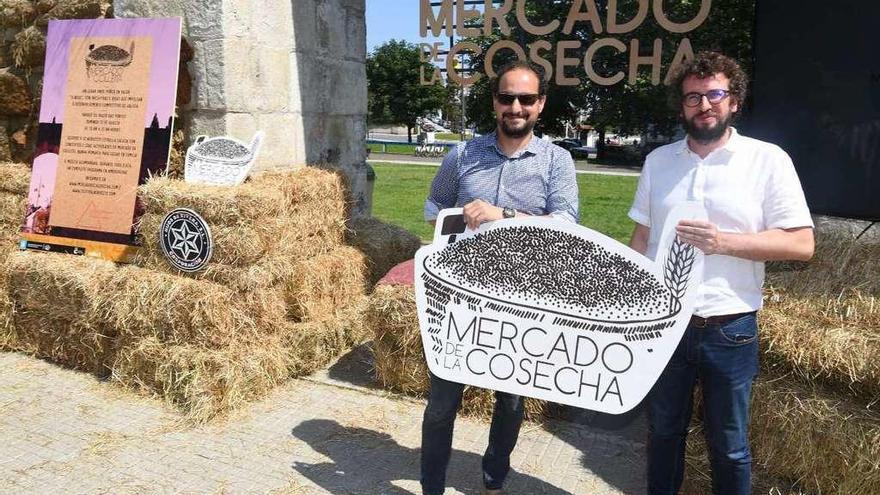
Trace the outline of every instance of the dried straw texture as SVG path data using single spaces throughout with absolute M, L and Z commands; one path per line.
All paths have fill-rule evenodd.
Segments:
M 300 261 L 292 266 L 293 270 L 284 278 L 284 293 L 288 306 L 288 315 L 296 321 L 323 320 L 333 316 L 336 310 L 364 294 L 365 280 L 365 263 L 363 255 L 355 249 L 347 246 L 341 246 L 333 251 Z
M 30 168 L 27 164 L 17 163 L 0 163 L 0 191 L 14 194 L 20 196 L 27 196 L 29 189 L 31 172 Z
M 751 437 L 755 458 L 771 474 L 798 481 L 807 491 L 819 493 L 838 493 L 852 495 L 880 494 L 880 415 L 850 402 L 837 394 L 816 384 L 811 384 L 790 376 L 760 380 L 755 384 L 752 408 Z
M 684 480 L 680 491 L 681 495 L 704 495 L 712 492 L 711 469 L 707 454 L 702 423 L 696 416 L 689 429 L 687 444 L 686 467 Z M 751 493 L 765 495 L 807 495 L 805 491 L 796 482 L 772 475 L 759 463 L 755 462 L 752 466 L 752 488 Z
M 182 410 L 190 421 L 201 423 L 229 413 L 262 396 L 288 378 L 308 375 L 324 367 L 344 350 L 351 346 L 353 337 L 363 332 L 359 329 L 360 313 L 364 301 L 362 297 L 341 309 L 337 318 L 301 323 L 278 321 L 274 332 L 257 341 L 216 348 L 208 348 L 184 343 L 171 345 L 153 336 L 124 338 L 112 364 L 112 380 L 123 385 L 164 399 Z
M 869 296 L 857 291 L 845 291 L 835 298 L 820 296 L 798 296 L 779 290 L 772 290 L 761 314 L 761 331 L 762 347 L 765 360 L 776 365 L 784 366 L 804 378 L 833 384 L 837 389 L 869 403 L 880 399 L 880 301 L 873 295 Z
M 113 263 L 91 258 L 39 253 L 13 253 L 9 259 L 10 293 L 16 306 L 30 310 L 51 319 L 77 321 L 96 327 L 105 327 L 121 337 L 152 337 L 167 344 L 185 343 L 211 348 L 216 348 L 256 341 L 271 333 L 276 323 L 284 319 L 285 308 L 280 294 L 267 291 L 246 298 L 216 284 L 163 274 L 130 266 L 118 267 Z
M 298 216 L 260 219 L 234 224 L 209 224 L 214 244 L 211 262 L 239 267 L 251 266 L 258 263 L 268 256 L 299 256 L 301 251 L 315 252 L 319 246 L 333 246 L 341 243 L 342 233 L 339 220 L 322 223 L 299 214 Z M 142 237 L 142 246 L 141 255 L 145 262 L 163 256 L 160 245 L 160 225 L 167 212 L 159 214 L 145 213 L 138 222 L 138 231 Z
M 268 338 L 256 345 L 234 347 L 226 349 L 208 349 L 187 345 L 169 345 L 155 338 L 146 338 L 126 343 L 119 349 L 112 367 L 112 380 L 125 386 L 151 394 L 160 395 L 168 402 L 182 409 L 189 420 L 196 422 L 208 421 L 219 415 L 235 409 L 247 402 L 260 397 L 284 380 L 288 373 L 285 353 L 278 337 Z
M 422 395 L 429 389 L 429 380 L 421 341 L 414 290 L 411 286 L 389 285 L 378 285 L 369 297 L 369 301 L 364 316 L 364 326 L 373 333 L 372 349 L 374 356 L 374 368 L 377 379 L 382 387 L 413 395 Z
M 406 230 L 374 218 L 355 218 L 349 221 L 346 242 L 359 250 L 366 256 L 369 273 L 368 280 L 371 288 L 379 280 L 392 268 L 402 262 L 413 258 L 416 252 L 421 246 L 421 241 L 418 237 Z
M 783 366 L 804 378 L 825 382 L 861 401 L 873 402 L 880 398 L 880 277 L 880 241 L 857 241 L 839 236 L 819 235 L 815 256 L 809 263 L 796 265 L 775 264 L 768 267 L 768 288 L 765 308 L 761 315 L 762 349 L 766 360 L 774 365 Z
M 17 235 L 20 226 L 24 220 L 27 200 L 26 196 L 4 192 L 0 192 L 0 230 L 0 238 L 4 243 Z
M 108 374 L 116 349 L 116 342 L 113 329 L 100 326 L 94 326 L 92 322 L 79 321 L 52 317 L 41 312 L 23 309 L 15 312 L 14 343 L 9 346 L 10 350 L 20 351 L 46 358 L 63 365 L 103 376 Z
M 5 253 L 0 253 L 0 286 L 0 351 L 9 350 L 15 350 L 18 346 L 18 341 L 15 330 L 14 321 L 14 305 L 9 295 L 9 286 L 7 272 L 5 268 Z
M 819 233 L 817 237 L 814 257 L 808 263 L 768 263 L 767 282 L 774 287 L 782 288 L 791 294 L 834 297 L 846 291 L 856 290 L 864 294 L 880 296 L 880 279 L 877 275 L 880 271 L 880 242 L 868 240 L 857 240 L 839 235 Z
M 11 350 L 17 348 L 17 339 L 14 327 L 14 306 L 9 294 L 9 286 L 6 265 L 6 257 L 16 249 L 16 243 L 20 226 L 23 221 L 30 178 L 30 169 L 26 164 L 6 163 L 0 163 L 0 350 Z
M 421 340 L 413 287 L 383 284 L 376 287 L 370 296 L 364 315 L 364 327 L 373 334 L 374 367 L 377 381 L 384 388 L 420 397 L 427 396 L 430 387 L 430 383 Z M 465 387 L 460 410 L 462 414 L 487 419 L 491 417 L 494 405 L 494 392 L 476 387 Z M 534 399 L 525 399 L 525 417 L 533 422 L 560 415 L 560 406 Z
M 268 172 L 256 175 L 249 181 L 237 187 L 209 186 L 201 184 L 192 184 L 164 177 L 153 178 L 139 188 L 147 212 L 162 215 L 176 208 L 193 208 L 212 226 L 221 225 L 253 224 L 280 217 L 309 216 L 314 225 L 335 224 L 341 234 L 346 210 L 343 180 L 339 174 L 306 167 L 287 172 Z M 311 235 L 313 231 L 305 230 L 294 234 Z

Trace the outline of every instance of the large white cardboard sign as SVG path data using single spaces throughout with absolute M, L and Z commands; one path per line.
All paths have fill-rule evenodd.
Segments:
M 680 219 L 706 219 L 706 214 L 700 205 L 687 204 L 674 208 L 663 228 L 655 262 L 595 231 L 559 219 L 533 217 L 492 222 L 473 232 L 464 226 L 460 209 L 443 210 L 438 217 L 433 243 L 418 250 L 415 259 L 416 298 L 425 357 L 432 373 L 446 380 L 557 402 L 611 414 L 625 413 L 640 403 L 656 382 L 680 340 L 689 321 L 702 276 L 703 253 L 678 239 L 673 228 Z

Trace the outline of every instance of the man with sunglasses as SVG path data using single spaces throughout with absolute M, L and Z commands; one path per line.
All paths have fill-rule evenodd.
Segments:
M 574 222 L 578 221 L 578 194 L 573 161 L 568 151 L 533 135 L 533 129 L 546 101 L 547 82 L 540 67 L 525 61 L 516 61 L 501 68 L 491 83 L 497 127 L 494 132 L 461 144 L 446 156 L 434 179 L 424 208 L 425 219 L 433 224 L 441 208 L 462 207 L 465 221 L 472 230 L 485 222 L 528 215 L 552 216 Z M 421 482 L 424 495 L 440 495 L 444 492 L 446 472 L 450 457 L 454 423 L 464 386 L 431 375 L 431 389 L 422 425 Z M 496 391 L 494 409 L 487 448 L 482 460 L 481 494 L 499 494 L 510 467 L 510 455 L 516 443 L 523 416 L 522 397 Z
M 775 145 L 742 136 L 729 124 L 745 102 L 747 77 L 735 61 L 718 53 L 704 52 L 679 66 L 670 86 L 673 106 L 679 113 L 687 138 L 659 148 L 647 156 L 629 217 L 637 222 L 629 245 L 653 259 L 661 233 L 659 228 L 674 205 L 696 201 L 707 209 L 709 219 L 681 221 L 676 228 L 678 237 L 706 253 L 704 274 L 693 316 L 679 345 L 648 398 L 649 433 L 648 452 L 648 492 L 652 494 L 677 494 L 683 479 L 686 434 L 693 410 L 693 396 L 696 380 L 701 383 L 704 425 L 712 469 L 713 491 L 717 494 L 750 494 L 751 462 L 748 433 L 751 386 L 758 371 L 758 351 L 756 313 L 761 307 L 765 260 L 808 260 L 814 251 L 813 223 L 790 156 Z

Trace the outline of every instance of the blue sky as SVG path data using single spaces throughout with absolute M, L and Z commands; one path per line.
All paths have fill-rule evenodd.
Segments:
M 370 53 L 378 46 L 392 39 L 402 39 L 412 43 L 431 42 L 433 38 L 421 38 L 419 31 L 419 0 L 366 0 L 367 44 L 367 49 Z M 448 45 L 448 38 L 442 38 L 437 41 L 445 40 Z

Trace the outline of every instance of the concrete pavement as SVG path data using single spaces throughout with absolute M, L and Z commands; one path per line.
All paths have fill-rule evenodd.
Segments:
M 217 423 L 193 427 L 183 422 L 181 415 L 158 400 L 142 397 L 88 375 L 15 353 L 0 353 L 0 494 L 95 494 L 99 493 L 128 494 L 413 494 L 418 494 L 420 428 L 423 402 L 376 389 L 368 378 L 368 353 L 360 348 L 314 377 L 289 381 L 262 400 Z M 644 424 L 639 415 L 612 429 L 598 426 L 603 420 L 588 414 L 573 421 L 554 421 L 546 425 L 525 424 L 512 463 L 514 471 L 508 481 L 509 494 L 631 494 L 644 492 Z M 477 494 L 480 461 L 489 426 L 472 418 L 458 419 L 446 494 Z

